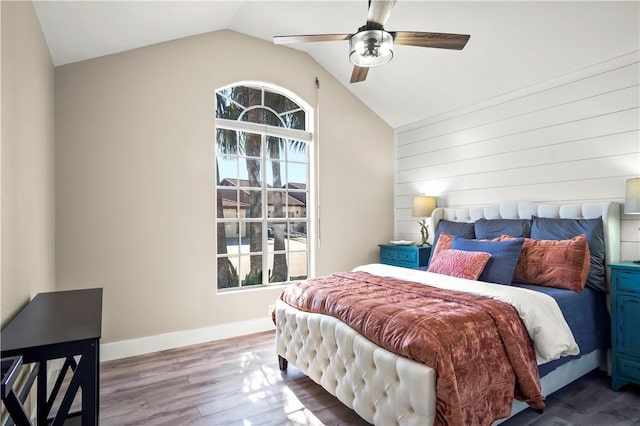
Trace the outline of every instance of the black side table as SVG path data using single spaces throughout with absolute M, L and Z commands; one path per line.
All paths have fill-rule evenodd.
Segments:
M 37 363 L 37 425 L 62 425 L 67 417 L 81 415 L 82 426 L 98 426 L 99 410 L 99 342 L 101 335 L 102 303 L 102 288 L 42 293 L 35 296 L 3 329 L 0 344 L 2 358 L 21 356 L 24 363 Z M 65 362 L 54 384 L 51 394 L 47 399 L 47 360 L 65 358 Z M 49 420 L 49 414 L 66 374 L 69 369 L 74 372 L 56 416 Z M 80 387 L 82 391 L 82 410 L 78 413 L 68 413 L 72 403 Z M 75 356 L 81 356 L 76 364 Z

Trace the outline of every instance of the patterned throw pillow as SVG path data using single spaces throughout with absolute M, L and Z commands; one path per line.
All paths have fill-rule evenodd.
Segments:
M 474 223 L 461 222 L 457 222 L 445 220 L 441 220 L 437 225 L 437 228 L 434 237 L 434 246 L 437 246 L 439 239 L 441 234 L 446 233 L 453 236 L 458 236 L 471 239 L 475 238 L 474 227 Z M 436 257 L 433 249 L 430 256 L 429 262 Z
M 480 276 L 492 255 L 485 252 L 477 252 L 446 249 L 441 251 L 438 255 L 434 257 L 427 271 L 466 279 L 475 280 Z
M 431 256 L 432 262 L 436 258 L 438 254 L 444 250 L 450 249 L 452 243 L 453 235 L 445 232 L 442 232 L 439 237 L 432 251 Z

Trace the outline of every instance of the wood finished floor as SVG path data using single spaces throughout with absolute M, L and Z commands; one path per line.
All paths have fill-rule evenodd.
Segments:
M 368 425 L 365 421 L 305 376 L 291 364 L 285 374 L 279 371 L 274 346 L 274 331 L 214 342 L 101 363 L 101 384 L 100 425 L 107 425 Z M 547 407 L 542 415 L 527 409 L 502 425 L 508 426 L 640 426 L 640 387 L 628 386 L 618 393 L 611 390 L 609 378 L 602 372 L 593 372 L 546 399 Z
M 214 342 L 101 363 L 100 425 L 181 425 L 186 424 L 209 425 L 366 425 L 367 423 L 291 365 L 285 373 L 280 372 L 275 353 L 275 332 L 266 332 L 249 336 Z

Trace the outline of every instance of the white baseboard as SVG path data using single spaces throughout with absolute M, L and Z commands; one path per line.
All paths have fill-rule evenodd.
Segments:
M 100 347 L 100 361 L 107 361 L 150 353 L 180 347 L 251 334 L 276 329 L 270 317 L 265 318 L 239 322 L 163 334 L 103 344 Z

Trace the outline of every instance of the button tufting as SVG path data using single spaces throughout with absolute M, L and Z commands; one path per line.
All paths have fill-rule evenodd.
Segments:
M 364 341 L 350 329 L 345 329 L 340 321 L 324 316 L 310 316 L 285 309 L 276 328 L 276 340 L 279 353 L 286 353 L 291 362 L 315 381 L 317 381 L 330 392 L 337 395 L 348 406 L 354 409 L 368 421 L 379 424 L 382 418 L 386 424 L 402 424 L 408 419 L 417 424 L 430 424 L 433 420 L 429 407 L 425 413 L 418 414 L 407 396 L 429 392 L 429 388 L 410 380 L 407 382 L 401 381 L 400 377 L 411 377 L 414 373 L 422 375 L 425 367 L 408 365 L 406 360 L 380 349 L 368 341 Z M 396 404 L 389 403 L 398 400 Z

